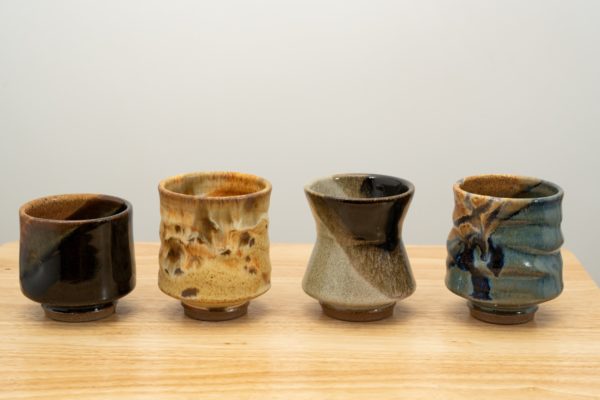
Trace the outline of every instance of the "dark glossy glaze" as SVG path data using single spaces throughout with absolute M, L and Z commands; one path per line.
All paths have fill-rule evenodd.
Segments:
M 391 252 L 396 249 L 399 243 L 401 227 L 412 196 L 408 196 L 385 201 L 378 201 L 358 202 L 314 196 L 310 198 L 314 207 L 319 209 L 320 214 L 331 216 L 328 220 L 328 225 L 334 230 L 357 244 L 369 244 Z
M 64 195 L 38 199 L 24 205 L 20 210 L 20 279 L 22 292 L 31 299 L 62 312 L 79 308 L 83 311 L 115 301 L 133 290 L 135 283 L 135 266 L 132 227 L 132 207 L 127 201 L 115 197 L 100 195 Z

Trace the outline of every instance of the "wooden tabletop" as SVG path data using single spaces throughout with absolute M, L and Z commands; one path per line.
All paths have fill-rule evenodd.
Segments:
M 272 288 L 267 294 L 251 302 L 248 315 L 237 320 L 214 323 L 187 319 L 179 302 L 161 293 L 157 286 L 157 244 L 141 243 L 136 246 L 138 275 L 136 290 L 119 302 L 116 315 L 101 321 L 76 324 L 55 322 L 44 317 L 41 307 L 21 295 L 18 282 L 18 243 L 0 245 L 0 399 L 93 399 L 278 398 L 321 398 L 504 399 L 531 399 L 600 398 L 600 291 L 573 255 L 565 250 L 565 291 L 558 299 L 541 305 L 534 322 L 517 326 L 490 325 L 470 318 L 464 300 L 450 293 L 444 286 L 445 248 L 434 246 L 416 246 L 407 248 L 418 287 L 414 295 L 398 304 L 392 319 L 368 323 L 349 323 L 325 318 L 318 303 L 303 293 L 300 282 L 312 246 L 273 244 L 271 252 L 273 264 Z

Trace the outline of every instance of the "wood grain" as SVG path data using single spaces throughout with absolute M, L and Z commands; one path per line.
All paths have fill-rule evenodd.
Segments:
M 332 320 L 323 315 L 318 303 L 304 294 L 299 284 L 312 246 L 306 245 L 272 245 L 273 285 L 269 292 L 251 303 L 248 315 L 238 320 L 214 323 L 186 319 L 179 303 L 160 292 L 157 286 L 157 244 L 141 243 L 137 245 L 138 284 L 133 293 L 119 302 L 116 315 L 106 320 L 80 324 L 60 323 L 45 319 L 40 306 L 26 299 L 20 292 L 18 282 L 18 243 L 0 245 L 0 399 L 95 399 L 118 398 L 128 399 L 245 398 L 358 398 L 529 399 L 600 398 L 600 291 L 571 253 L 565 251 L 565 291 L 558 299 L 542 305 L 533 323 L 517 326 L 489 325 L 470 318 L 464 301 L 449 292 L 443 284 L 445 252 L 444 247 L 422 246 L 408 248 L 417 284 L 416 294 L 398 304 L 393 319 L 363 324 Z

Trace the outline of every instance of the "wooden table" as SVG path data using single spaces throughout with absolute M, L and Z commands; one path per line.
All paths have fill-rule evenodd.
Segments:
M 215 323 L 195 321 L 185 317 L 179 302 L 161 293 L 157 286 L 157 244 L 141 243 L 136 246 L 138 274 L 137 289 L 119 302 L 116 315 L 102 321 L 78 324 L 60 323 L 46 319 L 40 306 L 26 299 L 20 292 L 18 282 L 18 243 L 0 245 L 0 398 L 52 399 L 117 398 L 129 399 L 238 398 L 328 398 L 497 399 L 531 399 L 600 398 L 600 291 L 573 255 L 565 250 L 565 291 L 559 298 L 541 306 L 533 323 L 517 326 L 500 326 L 483 323 L 469 317 L 465 301 L 449 292 L 443 283 L 445 251 L 443 247 L 413 246 L 408 249 L 417 283 L 417 293 L 398 304 L 392 319 L 369 323 L 351 323 L 329 319 L 323 315 L 318 303 L 303 293 L 300 282 L 311 249 L 309 245 L 272 245 L 273 287 L 267 294 L 251 303 L 248 315 L 237 320 Z

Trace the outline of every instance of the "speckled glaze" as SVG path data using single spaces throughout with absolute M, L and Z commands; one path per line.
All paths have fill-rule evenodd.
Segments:
M 446 284 L 451 291 L 469 300 L 469 306 L 473 317 L 488 322 L 502 324 L 524 323 L 532 320 L 538 304 L 556 298 L 563 290 L 561 247 L 563 239 L 560 227 L 562 217 L 561 206 L 564 191 L 555 184 L 535 178 L 507 175 L 482 175 L 469 177 L 459 181 L 454 186 L 455 208 L 453 216 L 454 225 L 447 241 L 448 250 Z
M 317 238 L 303 281 L 303 288 L 306 293 L 320 302 L 325 314 L 334 318 L 351 321 L 373 321 L 392 315 L 395 302 L 414 293 L 415 283 L 405 249 L 401 239 L 402 224 L 414 192 L 414 186 L 408 181 L 390 176 L 367 174 L 340 174 L 314 181 L 305 187 L 305 192 L 316 222 Z
M 160 228 L 161 246 L 159 256 L 159 287 L 165 293 L 181 301 L 186 315 L 192 318 L 211 321 L 232 319 L 244 315 L 250 300 L 266 292 L 270 287 L 271 266 L 269 257 L 268 212 L 271 190 L 271 184 L 264 179 L 253 175 L 231 172 L 202 172 L 176 176 L 163 180 L 159 185 L 161 223 Z
M 132 227 L 132 208 L 129 202 L 112 196 L 89 194 L 71 194 L 40 198 L 27 203 L 20 208 L 20 281 L 22 292 L 29 298 L 41 304 L 47 316 L 56 320 L 68 322 L 81 322 L 101 319 L 114 313 L 117 300 L 132 291 L 135 285 L 135 266 Z

